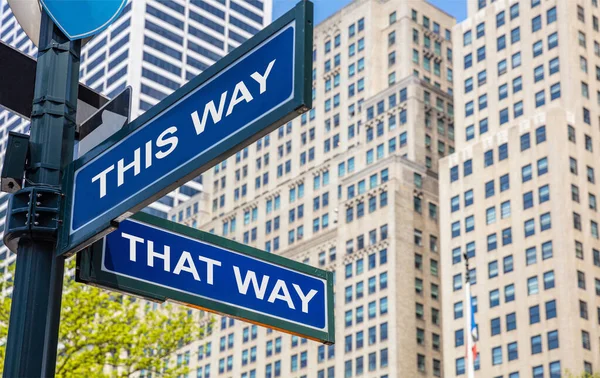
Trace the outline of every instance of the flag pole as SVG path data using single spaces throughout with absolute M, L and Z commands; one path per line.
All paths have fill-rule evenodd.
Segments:
M 473 316 L 472 312 L 470 283 L 469 264 L 469 259 L 467 253 L 464 253 L 466 271 L 465 278 L 465 317 L 466 325 L 465 329 L 466 347 L 466 366 L 467 378 L 475 378 L 474 369 L 473 341 L 472 330 L 473 325 L 472 322 Z

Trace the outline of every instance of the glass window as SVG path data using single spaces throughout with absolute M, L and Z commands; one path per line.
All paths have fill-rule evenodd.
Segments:
M 534 58 L 538 56 L 542 55 L 543 51 L 543 43 L 541 40 L 536 42 L 533 45 L 533 54 Z
M 493 348 L 492 349 L 492 365 L 498 365 L 502 364 L 502 348 L 500 347 L 495 347 Z
M 532 19 L 532 32 L 535 32 L 541 29 L 542 23 L 542 19 L 540 14 Z
M 533 295 L 538 293 L 539 291 L 538 282 L 538 278 L 539 277 L 536 276 L 528 278 L 527 283 L 528 291 L 528 295 Z

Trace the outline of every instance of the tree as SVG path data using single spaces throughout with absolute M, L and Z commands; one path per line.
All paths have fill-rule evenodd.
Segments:
M 567 370 L 566 373 L 566 377 L 564 378 L 600 378 L 600 373 L 591 374 L 587 373 L 583 373 L 576 375 Z
M 175 353 L 181 348 L 195 340 L 202 338 L 205 327 L 210 325 L 201 326 L 193 312 L 182 307 L 170 304 L 162 305 L 155 310 L 143 300 L 76 282 L 71 274 L 66 274 L 64 282 L 56 373 L 56 377 L 66 378 L 73 377 L 127 377 L 143 371 L 152 372 L 152 376 L 167 377 L 175 377 L 188 372 L 186 364 L 175 363 Z M 7 295 L 0 298 L 0 340 L 5 340 L 7 335 L 11 300 Z M 5 343 L 0 346 L 0 366 L 4 367 Z M 3 292 L 12 285 L 12 281 L 3 281 L 0 286 Z M 67 263 L 67 272 L 72 272 L 74 268 L 74 258 Z

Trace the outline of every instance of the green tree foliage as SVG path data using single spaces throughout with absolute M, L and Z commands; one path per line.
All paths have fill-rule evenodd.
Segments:
M 152 372 L 155 377 L 176 377 L 189 371 L 185 363 L 178 365 L 175 359 L 176 352 L 182 347 L 203 337 L 204 327 L 200 326 L 196 315 L 184 308 L 176 305 L 168 304 L 153 310 L 145 301 L 76 282 L 71 274 L 66 274 L 64 282 L 56 373 L 56 377 L 66 378 L 73 377 L 128 377 L 141 371 Z M 11 300 L 7 295 L 0 298 L 0 340 L 6 340 L 7 335 Z M 0 344 L 0 368 L 4 366 L 5 342 Z M 0 284 L 3 292 L 12 283 L 7 281 Z M 67 271 L 72 272 L 75 259 L 71 259 Z
M 600 373 L 591 374 L 587 373 L 583 373 L 575 375 L 567 370 L 565 378 L 600 378 Z

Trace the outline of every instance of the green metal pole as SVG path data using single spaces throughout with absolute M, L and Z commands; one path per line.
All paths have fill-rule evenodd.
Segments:
M 46 377 L 54 375 L 57 345 L 64 264 L 64 259 L 56 257 L 56 241 L 32 233 L 29 237 L 20 239 L 18 249 L 4 371 L 4 377 Z M 60 188 L 63 168 L 72 161 L 74 140 L 79 68 L 80 41 L 69 41 L 43 10 L 42 15 L 30 138 L 30 159 L 26 171 L 26 186 Z

